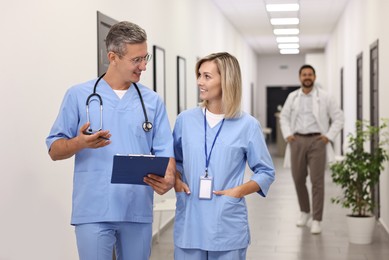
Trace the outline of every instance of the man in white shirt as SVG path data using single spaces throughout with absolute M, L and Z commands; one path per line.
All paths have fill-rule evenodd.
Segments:
M 306 184 L 306 178 L 309 173 L 312 186 L 312 217 L 311 234 L 317 234 L 321 233 L 321 223 L 323 214 L 324 200 L 324 175 L 326 166 L 326 162 L 332 161 L 334 156 L 331 143 L 343 127 L 344 117 L 342 111 L 333 99 L 325 92 L 314 85 L 316 77 L 315 70 L 311 65 L 303 65 L 299 71 L 299 76 L 301 84 L 301 88 L 290 93 L 286 101 L 280 114 L 280 123 L 283 136 L 288 143 L 285 155 L 285 163 L 287 166 L 290 160 L 292 174 L 298 198 L 301 214 L 300 218 L 297 223 L 297 226 L 302 227 L 306 225 L 311 215 L 311 211 L 308 190 Z

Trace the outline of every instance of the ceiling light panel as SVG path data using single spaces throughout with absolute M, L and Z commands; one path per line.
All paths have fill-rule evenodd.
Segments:
M 298 43 L 299 41 L 299 37 L 295 36 L 292 36 L 288 37 L 276 37 L 277 44 L 278 43 Z
M 274 29 L 273 32 L 275 35 L 295 35 L 299 34 L 299 29 L 297 28 L 289 28 L 287 29 Z
M 280 43 L 282 44 L 278 44 L 278 48 L 281 49 L 297 49 L 299 48 L 299 44 L 297 43 Z
M 273 33 L 276 39 L 276 42 L 281 54 L 299 54 L 299 47 L 300 21 L 300 0 L 262 0 L 264 1 L 267 14 L 269 21 L 273 28 Z
M 299 24 L 299 18 L 271 18 L 270 21 L 271 24 L 274 25 L 295 25 Z
M 294 11 L 298 11 L 299 9 L 299 4 L 267 4 L 266 7 L 267 12 L 281 12 Z
M 299 49 L 281 49 L 280 52 L 282 54 L 299 54 Z

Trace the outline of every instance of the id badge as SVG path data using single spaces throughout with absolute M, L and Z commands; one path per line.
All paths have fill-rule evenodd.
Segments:
M 213 178 L 212 177 L 208 177 L 202 176 L 200 177 L 199 194 L 199 199 L 212 199 Z

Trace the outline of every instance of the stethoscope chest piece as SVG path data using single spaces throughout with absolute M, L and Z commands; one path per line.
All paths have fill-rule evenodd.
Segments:
M 152 123 L 148 121 L 147 121 L 145 122 L 144 122 L 142 126 L 144 131 L 147 132 L 149 132 L 153 127 Z

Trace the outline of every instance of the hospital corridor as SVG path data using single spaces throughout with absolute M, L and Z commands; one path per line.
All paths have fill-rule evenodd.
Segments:
M 2 2 L 0 13 L 1 48 L 0 79 L 0 134 L 3 138 L 0 150 L 0 260 L 89 260 L 118 258 L 134 260 L 149 258 L 153 260 L 173 260 L 175 211 L 177 198 L 177 226 L 186 232 L 177 232 L 178 260 L 198 249 L 200 255 L 239 256 L 248 260 L 389 260 L 389 157 L 378 167 L 362 167 L 365 171 L 364 179 L 346 178 L 361 171 L 348 171 L 344 179 L 365 189 L 354 194 L 367 194 L 360 201 L 371 203 L 362 219 L 370 219 L 374 230 L 372 242 L 367 244 L 350 243 L 347 215 L 358 211 L 333 203 L 331 199 L 342 195 L 341 186 L 335 184 L 329 169 L 325 171 L 324 211 L 322 211 L 324 159 L 336 158 L 339 163 L 360 151 L 370 156 L 376 151 L 389 151 L 389 141 L 379 146 L 386 136 L 377 132 L 350 154 L 350 137 L 358 132 L 357 122 L 367 122 L 366 128 L 382 126 L 386 119 L 389 133 L 389 0 L 138 0 L 82 1 L 13 0 Z M 118 161 L 131 155 L 148 158 L 149 163 L 139 163 L 135 166 L 157 166 L 157 170 L 147 170 L 145 174 L 129 163 L 121 165 Z M 311 205 L 314 196 L 316 203 L 308 209 L 304 182 L 306 163 L 312 166 L 313 190 L 310 178 L 306 178 Z M 186 181 L 198 195 L 188 198 L 174 190 L 186 191 Z M 284 157 L 289 155 L 292 147 L 294 172 L 284 166 Z M 173 182 L 176 167 L 188 180 Z M 212 57 L 228 57 L 229 62 L 214 63 Z M 163 158 L 167 168 L 158 166 L 154 156 Z M 242 179 L 249 181 L 252 173 L 247 165 L 256 173 L 249 183 L 241 184 Z M 102 246 L 92 238 L 107 238 Z M 267 144 L 275 169 L 273 170 L 265 145 Z M 228 188 L 212 192 L 219 183 Z M 160 171 L 166 178 L 148 175 Z M 357 157 L 356 162 L 375 162 Z M 233 215 L 226 214 L 230 203 Z M 311 139 L 318 144 L 311 150 Z M 361 185 L 364 180 L 378 182 Z M 104 235 L 95 235 L 100 228 Z M 306 222 L 311 213 L 314 219 Z M 199 200 L 210 199 L 208 204 Z

